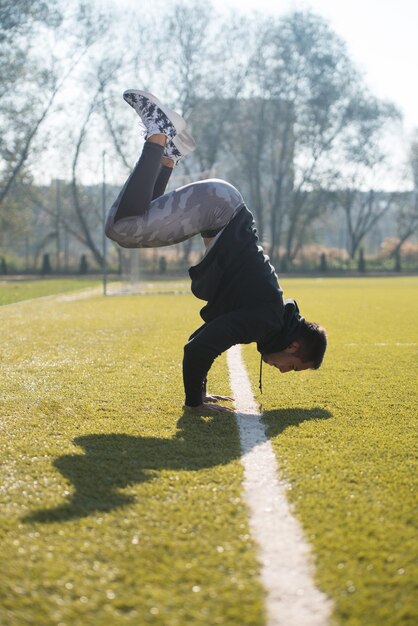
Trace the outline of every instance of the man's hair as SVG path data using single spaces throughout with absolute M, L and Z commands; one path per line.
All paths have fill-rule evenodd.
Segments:
M 320 366 L 323 360 L 327 345 L 327 335 L 325 329 L 316 323 L 305 320 L 301 321 L 298 334 L 295 339 L 300 342 L 300 346 L 294 354 L 304 362 L 307 363 L 312 363 L 312 369 L 318 369 Z

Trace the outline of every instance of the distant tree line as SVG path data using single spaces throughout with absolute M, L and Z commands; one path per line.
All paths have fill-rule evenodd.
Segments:
M 307 244 L 321 243 L 321 226 L 329 215 L 345 223 L 347 253 L 352 260 L 359 255 L 368 236 L 389 211 L 396 216 L 392 255 L 396 259 L 406 241 L 417 236 L 418 221 L 418 134 L 405 149 L 408 170 L 399 173 L 399 189 L 382 193 L 385 176 L 393 170 L 393 157 L 384 138 L 400 126 L 400 114 L 393 105 L 370 94 L 341 40 L 323 18 L 309 11 L 294 11 L 282 17 L 217 14 L 209 3 L 193 2 L 161 3 L 154 15 L 102 7 L 101 3 L 52 0 L 0 0 L 0 133 L 0 255 L 4 260 L 11 251 L 25 249 L 37 262 L 48 249 L 55 254 L 58 271 L 76 242 L 99 268 L 103 263 L 103 208 L 114 199 L 108 183 L 122 182 L 134 163 L 142 143 L 133 115 L 120 96 L 125 87 L 139 86 L 156 92 L 189 119 L 199 149 L 177 169 L 173 182 L 179 184 L 207 176 L 224 177 L 239 187 L 255 216 L 260 235 L 278 268 L 289 269 Z M 90 186 L 92 177 L 97 181 L 106 178 L 107 185 Z M 183 244 L 185 261 L 190 254 L 190 243 Z

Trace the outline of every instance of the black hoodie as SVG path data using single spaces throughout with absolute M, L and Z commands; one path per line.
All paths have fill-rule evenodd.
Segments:
M 195 331 L 184 348 L 183 375 L 187 406 L 197 406 L 201 404 L 207 374 L 215 358 L 233 345 L 256 342 L 258 351 L 263 355 L 283 350 L 296 338 L 301 318 L 297 305 L 292 299 L 284 301 L 275 270 L 259 245 L 253 217 L 244 204 L 199 264 L 190 268 L 189 273 L 192 281 L 191 288 L 195 296 L 208 302 L 200 312 L 205 324 Z

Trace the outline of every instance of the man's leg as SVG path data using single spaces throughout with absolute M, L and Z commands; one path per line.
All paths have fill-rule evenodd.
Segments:
M 163 195 L 165 191 L 174 168 L 174 161 L 163 156 L 161 163 L 161 168 L 157 179 L 155 184 L 152 198 L 153 200 Z
M 134 170 L 126 182 L 116 201 L 113 205 L 107 220 L 106 229 L 119 220 L 145 214 L 152 199 L 164 193 L 171 172 L 165 166 L 172 167 L 184 156 L 194 150 L 196 146 L 192 137 L 188 131 L 186 122 L 179 114 L 165 106 L 151 93 L 134 89 L 124 91 L 123 98 L 136 111 L 146 132 L 146 143 L 140 158 Z
M 115 222 L 120 219 L 137 215 L 143 215 L 148 211 L 150 202 L 164 194 L 174 167 L 175 161 L 165 156 L 165 144 L 166 136 L 161 134 L 151 136 L 145 144 L 140 158 L 134 170 L 126 182 L 122 191 L 118 198 L 116 212 L 114 218 Z
M 126 218 L 143 215 L 148 211 L 151 202 L 154 196 L 155 187 L 160 175 L 161 167 L 161 160 L 163 156 L 166 137 L 162 134 L 150 136 L 144 145 L 142 153 L 133 171 L 126 182 L 114 206 L 114 222 Z
M 243 206 L 243 198 L 236 188 L 224 181 L 216 179 L 210 179 L 189 184 L 156 198 L 150 203 L 146 212 L 121 219 L 115 220 L 113 216 L 115 212 L 111 210 L 106 227 L 106 235 L 124 247 L 161 247 L 181 242 L 203 232 L 223 229 Z
M 193 183 L 180 188 L 166 195 L 162 195 L 171 173 L 168 166 L 177 155 L 172 153 L 172 159 L 164 159 L 162 154 L 167 154 L 166 143 L 182 156 L 174 142 L 178 139 L 177 130 L 173 125 L 171 119 L 177 119 L 175 114 L 168 118 L 159 106 L 159 102 L 153 97 L 157 104 L 139 92 L 134 92 L 130 103 L 136 110 L 147 129 L 147 140 L 142 154 L 135 168 L 109 212 L 106 227 L 106 235 L 124 247 L 159 247 L 177 243 L 203 232 L 205 236 L 213 236 L 214 231 L 218 231 L 226 226 L 243 204 L 243 199 L 237 190 L 228 183 L 215 179 Z M 179 126 L 186 141 L 184 153 L 190 152 L 190 136 L 184 135 L 185 131 L 184 126 Z

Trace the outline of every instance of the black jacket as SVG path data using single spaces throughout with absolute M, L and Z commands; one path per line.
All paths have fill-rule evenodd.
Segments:
M 202 391 L 205 385 L 206 376 L 215 358 L 233 345 L 256 342 L 258 351 L 263 355 L 279 351 L 290 345 L 296 336 L 301 318 L 295 301 L 283 301 L 283 297 L 274 268 L 259 246 L 253 216 L 244 204 L 237 214 L 226 227 L 200 264 L 190 268 L 189 273 L 192 281 L 191 288 L 194 295 L 207 302 L 200 313 L 205 323 L 193 333 L 184 349 L 183 376 L 187 406 L 199 406 L 202 402 Z

